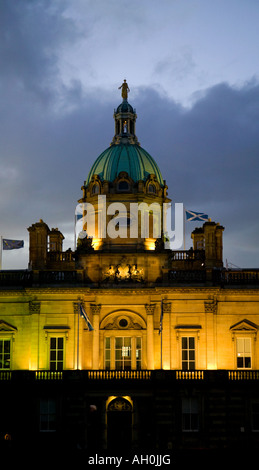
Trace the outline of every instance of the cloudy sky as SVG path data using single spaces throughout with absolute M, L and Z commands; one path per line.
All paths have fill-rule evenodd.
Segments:
M 24 239 L 26 248 L 3 253 L 3 269 L 28 268 L 28 227 L 42 218 L 50 228 L 58 227 L 65 236 L 64 249 L 74 246 L 74 215 L 76 204 L 81 195 L 81 187 L 95 159 L 110 143 L 114 134 L 113 110 L 121 101 L 119 87 L 125 77 L 130 87 L 129 102 L 137 111 L 137 135 L 142 146 L 155 158 L 167 183 L 172 202 L 183 202 L 187 209 L 204 212 L 224 226 L 224 261 L 243 268 L 259 267 L 259 191 L 258 187 L 259 173 L 259 0 L 0 0 L 0 235 L 5 238 Z M 188 234 L 197 225 L 188 221 L 186 248 L 192 244 Z

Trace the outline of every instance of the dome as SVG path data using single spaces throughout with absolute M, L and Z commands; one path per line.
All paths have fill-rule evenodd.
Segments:
M 128 102 L 127 98 L 129 90 L 128 85 L 125 79 L 123 84 L 118 88 L 122 90 L 122 103 L 114 110 L 115 130 L 115 134 L 109 147 L 104 150 L 96 160 L 92 166 L 84 185 L 85 187 L 88 186 L 93 176 L 96 175 L 103 181 L 113 182 L 118 177 L 121 172 L 126 172 L 131 179 L 136 183 L 140 181 L 147 181 L 150 175 L 155 175 L 158 183 L 161 187 L 164 187 L 164 182 L 160 171 L 157 164 L 147 151 L 143 149 L 140 145 L 135 132 L 135 124 L 137 117 L 136 111 Z
M 98 175 L 101 181 L 107 181 L 112 182 L 122 171 L 127 172 L 130 178 L 135 182 L 137 182 L 141 180 L 146 181 L 151 174 L 155 175 L 160 185 L 164 187 L 164 182 L 160 171 L 156 163 L 146 150 L 145 150 L 138 144 L 121 143 L 112 145 L 101 153 L 93 165 L 88 175 L 85 185 L 87 186 L 94 175 Z
M 118 106 L 116 111 L 114 112 L 119 113 L 126 113 L 131 112 L 129 113 L 134 113 L 133 107 L 130 105 L 126 99 L 124 99 L 122 103 Z

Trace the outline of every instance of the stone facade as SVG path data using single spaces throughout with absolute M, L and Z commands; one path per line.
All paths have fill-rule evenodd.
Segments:
M 25 436 L 30 432 L 32 445 L 44 448 L 88 449 L 138 451 L 143 450 L 177 452 L 198 449 L 231 449 L 235 447 L 256 448 L 259 428 L 259 350 L 257 334 L 259 323 L 259 270 L 225 270 L 222 260 L 223 226 L 210 220 L 192 232 L 193 249 L 174 251 L 167 249 L 152 236 L 142 241 L 139 231 L 134 241 L 123 238 L 116 242 L 108 237 L 100 241 L 87 238 L 79 240 L 76 249 L 63 252 L 63 235 L 57 228 L 51 229 L 41 220 L 28 228 L 30 247 L 29 271 L 0 272 L 0 393 L 3 412 L 0 427 L 0 442 L 3 448 L 6 443 L 4 437 L 9 434 L 16 449 L 29 445 Z M 119 171 L 112 181 L 102 180 L 101 174 L 94 174 L 82 188 L 83 196 L 78 202 L 91 201 L 97 213 L 97 194 L 105 194 L 110 202 L 155 201 L 161 206 L 168 200 L 167 187 L 158 174 L 147 174 L 145 181 L 134 181 L 133 174 Z M 112 145 L 139 145 L 135 135 L 136 113 L 126 103 L 115 112 L 115 137 Z M 127 130 L 121 131 L 126 108 Z M 117 190 L 120 180 L 129 184 Z M 152 182 L 152 193 L 147 189 Z

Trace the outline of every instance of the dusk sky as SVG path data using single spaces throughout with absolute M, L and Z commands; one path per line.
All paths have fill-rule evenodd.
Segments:
M 214 221 L 224 226 L 224 262 L 243 268 L 259 268 L 259 52 L 259 0 L 0 0 L 0 236 L 25 241 L 24 249 L 3 252 L 3 269 L 28 268 L 28 227 L 42 219 L 52 228 L 58 227 L 65 237 L 63 249 L 74 248 L 74 214 L 78 199 L 82 196 L 81 188 L 94 161 L 103 150 L 109 146 L 114 134 L 113 110 L 122 102 L 119 87 L 126 77 L 130 90 L 128 101 L 137 111 L 136 133 L 142 147 L 150 153 L 156 161 L 168 186 L 168 194 L 173 202 L 182 202 L 187 209 L 204 212 Z M 188 222 L 187 234 L 201 223 Z M 191 239 L 187 235 L 186 248 L 191 247 Z

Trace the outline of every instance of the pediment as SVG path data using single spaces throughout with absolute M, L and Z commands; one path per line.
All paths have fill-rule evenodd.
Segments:
M 113 330 L 126 330 L 124 329 L 133 330 L 138 330 L 145 329 L 146 325 L 143 319 L 137 314 L 131 311 L 125 310 L 119 310 L 121 311 L 116 311 L 107 315 L 102 321 L 100 325 L 100 329 Z
M 254 323 L 246 319 L 243 320 L 231 326 L 230 329 L 232 332 L 236 331 L 240 332 L 239 331 L 245 332 L 243 331 L 252 332 L 257 332 L 258 328 L 258 326 Z
M 0 320 L 0 332 L 12 332 L 12 333 L 17 331 L 17 328 L 2 320 Z

